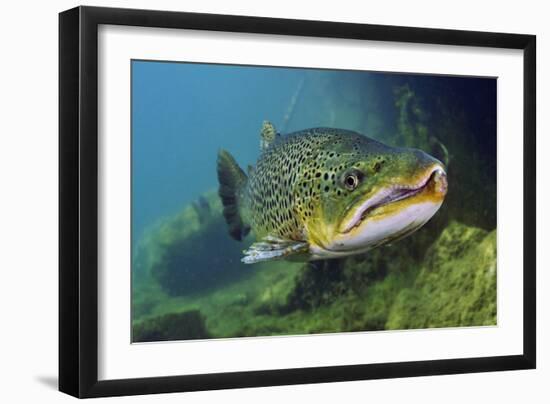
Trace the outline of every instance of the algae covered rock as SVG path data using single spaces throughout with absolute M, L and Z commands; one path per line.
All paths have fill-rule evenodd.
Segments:
M 352 331 L 448 327 L 485 325 L 496 325 L 496 231 L 491 232 L 452 221 L 430 244 L 429 237 L 416 239 L 412 237 L 385 248 L 380 248 L 363 255 L 342 260 L 320 261 L 304 267 L 297 276 L 295 285 L 288 297 L 287 304 L 278 311 L 282 314 L 289 313 L 304 323 L 304 328 L 309 332 Z
M 364 299 L 366 293 L 372 294 L 373 290 L 388 277 L 388 283 L 395 277 L 409 278 L 411 274 L 423 260 L 426 252 L 441 231 L 443 226 L 438 220 L 427 225 L 413 236 L 389 245 L 374 249 L 366 253 L 341 259 L 314 261 L 307 264 L 297 275 L 294 288 L 288 297 L 287 304 L 283 311 L 308 310 L 339 301 L 345 295 L 352 296 L 355 300 Z M 383 306 L 388 307 L 387 300 Z
M 206 328 L 205 319 L 199 310 L 192 310 L 180 313 L 171 313 L 150 319 L 144 320 L 133 325 L 133 334 L 132 336 L 133 342 L 148 342 L 174 340 L 205 339 L 210 337 L 209 333 Z
M 243 245 L 229 237 L 226 224 L 221 213 L 221 203 L 216 192 L 212 191 L 200 197 L 193 203 L 187 206 L 177 215 L 166 218 L 144 236 L 138 246 L 134 261 L 136 277 L 156 281 L 165 293 L 172 296 L 179 296 L 207 290 L 239 279 L 247 274 L 245 265 L 240 262 Z
M 391 308 L 386 325 L 387 329 L 421 328 L 496 325 L 496 231 L 488 232 L 482 229 L 469 227 L 452 221 L 427 253 L 425 262 L 412 286 L 401 290 Z

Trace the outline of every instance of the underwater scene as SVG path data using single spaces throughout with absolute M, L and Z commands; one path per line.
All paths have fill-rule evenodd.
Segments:
M 131 66 L 132 138 L 132 297 L 132 343 L 225 338 L 497 325 L 496 216 L 497 78 L 150 61 L 133 59 Z

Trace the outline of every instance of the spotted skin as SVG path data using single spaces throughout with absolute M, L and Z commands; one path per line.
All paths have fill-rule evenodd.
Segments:
M 307 236 L 308 223 L 314 216 L 317 208 L 321 207 L 321 199 L 339 199 L 353 192 L 341 186 L 341 177 L 345 169 L 354 168 L 372 172 L 379 171 L 385 162 L 385 157 L 381 152 L 387 147 L 380 143 L 352 131 L 328 128 L 314 128 L 283 136 L 263 153 L 259 159 L 255 168 L 249 174 L 249 180 L 243 196 L 248 212 L 247 219 L 259 239 L 269 235 L 296 240 L 304 240 Z

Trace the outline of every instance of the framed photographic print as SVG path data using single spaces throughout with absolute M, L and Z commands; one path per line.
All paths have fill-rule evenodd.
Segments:
M 188 13 L 80 7 L 60 13 L 60 326 L 59 389 L 78 398 L 535 368 L 535 36 L 525 35 Z

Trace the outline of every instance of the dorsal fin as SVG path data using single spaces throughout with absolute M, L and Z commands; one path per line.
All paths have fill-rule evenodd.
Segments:
M 267 149 L 276 139 L 279 135 L 276 130 L 273 124 L 268 121 L 264 121 L 262 127 L 261 131 L 260 148 L 263 151 Z

